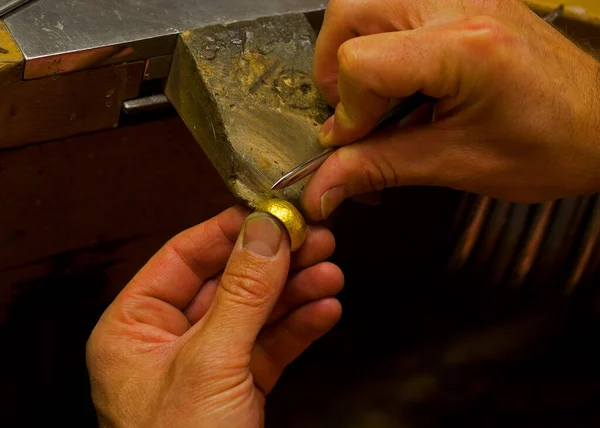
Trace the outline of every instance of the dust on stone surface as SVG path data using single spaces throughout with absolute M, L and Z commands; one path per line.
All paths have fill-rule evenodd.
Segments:
M 223 120 L 223 134 L 228 140 L 221 147 L 231 147 L 235 180 L 228 180 L 232 191 L 247 201 L 269 197 L 282 197 L 295 203 L 299 203 L 303 182 L 282 191 L 273 192 L 269 189 L 284 173 L 323 150 L 317 139 L 319 126 L 329 115 L 328 107 L 311 80 L 314 35 L 310 26 L 303 16 L 288 16 L 262 19 L 248 23 L 239 23 L 228 26 L 218 26 L 193 33 L 190 37 L 191 50 L 211 98 Z

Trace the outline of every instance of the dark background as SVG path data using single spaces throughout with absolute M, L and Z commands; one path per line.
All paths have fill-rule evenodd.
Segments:
M 348 282 L 340 297 L 345 309 L 341 323 L 287 371 L 267 404 L 267 427 L 444 427 L 448 426 L 589 427 L 600 425 L 596 404 L 600 391 L 597 340 L 600 329 L 594 280 L 569 299 L 551 290 L 511 290 L 489 287 L 470 277 L 450 278 L 444 269 L 450 248 L 448 232 L 459 195 L 444 189 L 406 189 L 389 191 L 378 208 L 347 203 L 335 219 L 333 227 L 339 242 L 334 259 L 343 268 Z M 171 236 L 214 215 L 235 202 L 181 122 L 174 118 L 18 149 L 0 151 L 0 427 L 26 427 L 53 424 L 91 428 L 97 424 L 90 399 L 84 356 L 86 339 L 103 310 L 139 268 Z

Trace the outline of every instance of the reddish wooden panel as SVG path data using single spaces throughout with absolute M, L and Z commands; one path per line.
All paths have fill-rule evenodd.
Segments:
M 170 119 L 137 126 L 124 128 L 13 150 L 0 152 L 0 272 L 59 254 L 96 246 L 107 242 L 144 237 L 158 233 L 173 232 L 200 222 L 235 202 L 218 175 L 179 119 Z

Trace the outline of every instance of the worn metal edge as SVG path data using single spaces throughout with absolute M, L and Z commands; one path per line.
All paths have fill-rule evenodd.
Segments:
M 25 63 L 24 79 L 33 79 L 83 70 L 91 67 L 95 68 L 108 65 L 114 65 L 128 61 L 139 60 L 146 60 L 156 56 L 170 55 L 174 52 L 178 37 L 185 32 L 198 30 L 217 25 L 229 25 L 239 22 L 250 21 L 262 18 L 267 18 L 272 15 L 257 14 L 257 15 L 238 20 L 216 21 L 200 26 L 183 29 L 151 38 L 126 40 L 119 43 L 103 46 L 91 46 L 87 49 L 66 51 L 65 52 L 34 56 L 28 55 L 26 51 L 23 52 Z M 311 7 L 288 11 L 279 15 L 304 15 L 317 16 L 325 12 L 325 6 L 317 8 Z M 65 57 L 72 62 L 76 62 L 76 57 L 85 54 L 86 62 L 81 66 L 65 69 L 63 62 Z M 117 54 L 113 57 L 109 55 L 102 55 L 108 51 L 115 52 L 132 51 L 130 55 Z M 157 45 L 161 47 L 149 54 L 144 53 L 149 45 Z M 14 36 L 15 42 L 19 45 L 19 38 Z M 10 32 L 10 21 L 7 26 Z M 139 50 L 143 52 L 136 54 Z

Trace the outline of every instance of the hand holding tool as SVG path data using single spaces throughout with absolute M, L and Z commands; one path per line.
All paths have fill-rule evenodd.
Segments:
M 416 93 L 406 99 L 388 112 L 378 123 L 372 132 L 376 132 L 385 129 L 390 126 L 401 121 L 412 113 L 418 108 L 426 103 L 435 101 L 435 99 L 420 93 Z M 320 167 L 338 148 L 334 147 L 328 149 L 298 166 L 285 175 L 272 186 L 271 190 L 282 189 L 290 186 L 317 171 Z
M 326 150 L 314 157 L 299 165 L 279 179 L 271 188 L 271 190 L 283 189 L 294 184 L 317 171 L 323 164 L 338 148 L 334 147 Z M 378 123 L 372 132 L 378 132 L 405 118 L 412 113 L 418 108 L 426 103 L 435 101 L 435 99 L 420 93 L 417 93 L 407 98 L 397 106 L 388 112 Z M 561 5 L 543 18 L 547 23 L 552 23 L 564 13 L 564 5 Z

